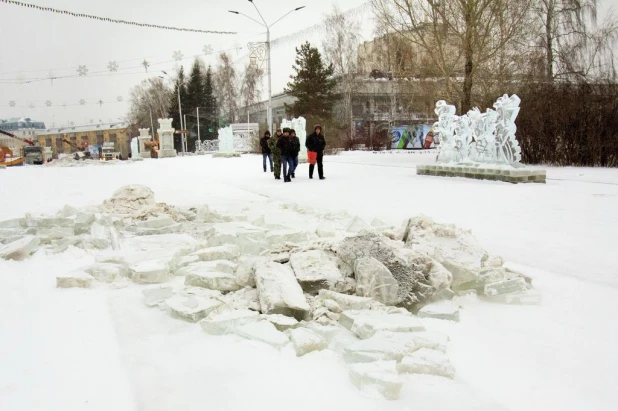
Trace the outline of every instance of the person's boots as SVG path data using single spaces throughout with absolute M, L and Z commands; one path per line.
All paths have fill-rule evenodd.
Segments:
M 293 172 L 291 175 L 291 178 L 295 178 L 295 174 Z

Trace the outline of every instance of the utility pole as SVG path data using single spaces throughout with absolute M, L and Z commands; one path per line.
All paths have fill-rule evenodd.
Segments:
M 184 122 L 185 128 L 182 129 L 183 132 L 181 134 L 182 138 L 181 139 L 183 156 L 184 156 L 187 150 L 186 149 L 187 142 L 186 123 L 186 114 L 184 117 Z
M 272 82 L 271 77 L 271 58 L 270 35 L 270 28 L 275 24 L 293 12 L 303 9 L 305 6 L 298 7 L 290 11 L 277 20 L 273 24 L 268 25 L 255 4 L 253 0 L 248 0 L 252 3 L 263 22 L 261 22 L 243 13 L 237 11 L 229 10 L 230 13 L 244 16 L 266 28 L 267 39 L 266 41 L 267 61 L 268 67 L 267 71 L 268 77 L 268 102 L 267 113 L 268 129 L 272 134 L 272 125 L 273 121 L 272 116 L 272 93 L 271 86 Z
M 197 107 L 197 133 L 198 133 L 197 137 L 197 141 L 199 141 L 201 145 L 200 127 L 199 111 L 199 107 Z

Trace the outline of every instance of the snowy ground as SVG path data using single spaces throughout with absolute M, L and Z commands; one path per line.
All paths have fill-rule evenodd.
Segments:
M 458 372 L 454 381 L 425 377 L 411 377 L 412 383 L 405 384 L 400 401 L 366 397 L 350 384 L 344 364 L 326 350 L 297 359 L 294 355 L 230 337 L 209 337 L 198 329 L 145 308 L 134 289 L 55 290 L 54 275 L 92 260 L 83 253 L 16 262 L 0 262 L 0 410 L 222 410 L 253 409 L 460 410 L 614 410 L 618 408 L 618 328 L 613 317 L 618 311 L 618 259 L 614 251 L 618 240 L 618 169 L 548 168 L 548 185 L 511 185 L 503 183 L 415 175 L 414 165 L 433 162 L 433 154 L 349 153 L 325 159 L 326 181 L 307 180 L 307 165 L 300 165 L 295 182 L 286 185 L 261 170 L 260 156 L 218 160 L 203 156 L 73 168 L 27 167 L 0 171 L 3 199 L 0 203 L 0 220 L 23 216 L 25 212 L 54 213 L 67 203 L 76 206 L 99 204 L 123 184 L 142 184 L 153 188 L 158 201 L 176 205 L 208 204 L 217 209 L 235 213 L 247 206 L 271 220 L 282 219 L 295 225 L 314 218 L 279 208 L 281 202 L 299 203 L 319 211 L 345 211 L 369 221 L 375 217 L 395 225 L 407 217 L 422 214 L 469 229 L 489 252 L 504 256 L 513 267 L 531 276 L 544 301 L 540 306 L 507 306 L 464 300 L 460 324 L 428 320 L 428 327 L 445 331 L 453 339 L 448 353 Z

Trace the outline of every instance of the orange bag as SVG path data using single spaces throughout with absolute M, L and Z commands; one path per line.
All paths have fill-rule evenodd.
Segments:
M 309 164 L 313 164 L 314 166 L 317 162 L 317 152 L 308 151 L 307 156 L 308 154 L 308 160 Z

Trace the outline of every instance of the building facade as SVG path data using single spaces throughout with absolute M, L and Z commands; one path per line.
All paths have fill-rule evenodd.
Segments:
M 58 158 L 58 154 L 64 154 L 76 152 L 79 148 L 84 151 L 98 152 L 98 150 L 105 143 L 114 142 L 116 151 L 121 153 L 122 157 L 126 159 L 130 152 L 130 131 L 128 123 L 101 123 L 103 124 L 64 127 L 40 131 L 36 136 L 40 146 L 52 148 L 54 158 Z

